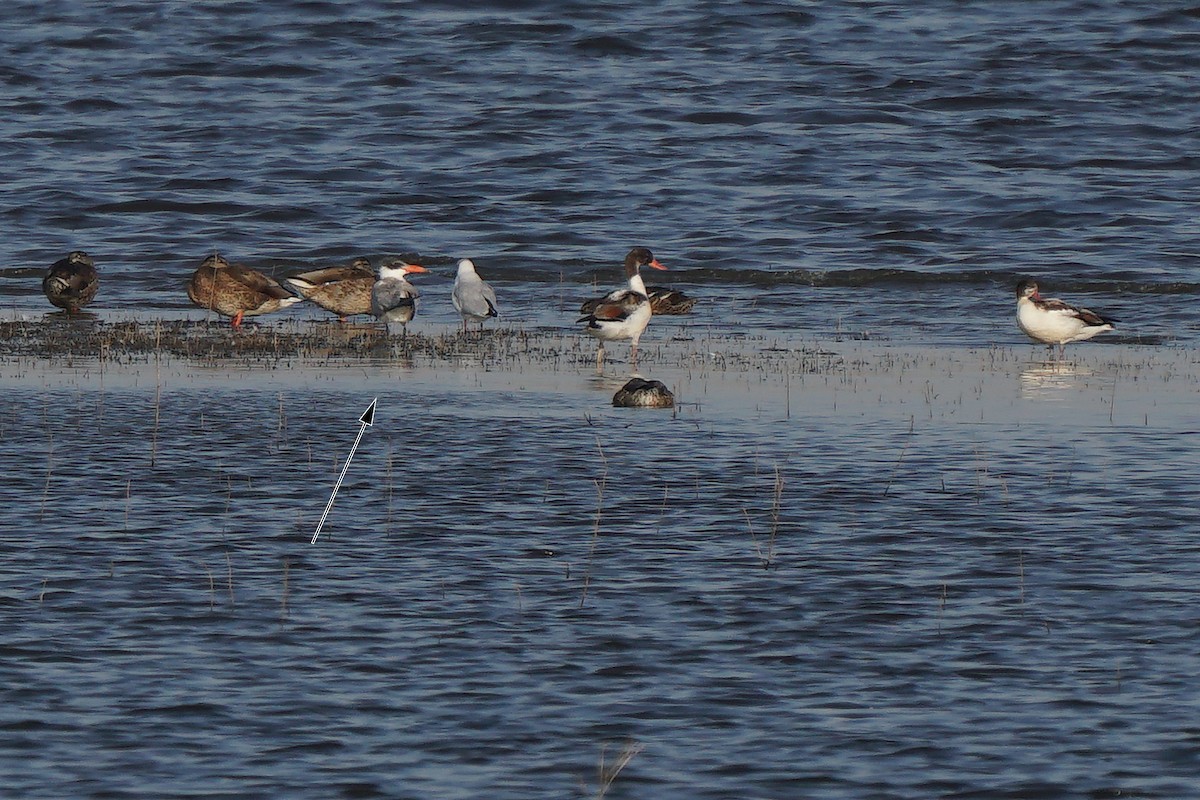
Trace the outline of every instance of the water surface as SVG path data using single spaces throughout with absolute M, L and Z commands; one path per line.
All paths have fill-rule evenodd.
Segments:
M 76 247 L 91 252 L 103 271 L 98 320 L 205 318 L 182 293 L 184 280 L 211 250 L 273 274 L 406 253 L 431 267 L 416 331 L 441 335 L 458 324 L 448 300 L 453 260 L 471 256 L 500 294 L 502 326 L 532 331 L 534 350 L 494 359 L 191 361 L 146 353 L 109 360 L 11 355 L 0 366 L 0 785 L 20 797 L 595 797 L 597 766 L 632 741 L 642 746 L 608 796 L 676 798 L 1189 797 L 1200 758 L 1195 690 L 1196 369 L 1195 76 L 1200 29 L 1195 11 L 1146 2 L 737 4 L 509 2 L 468 9 L 452 3 L 62 3 L 11 2 L 0 11 L 0 172 L 6 252 L 0 270 L 3 316 L 54 326 L 39 286 L 44 267 Z M 676 412 L 618 412 L 608 402 L 629 371 L 622 347 L 604 378 L 591 374 L 591 345 L 571 329 L 579 300 L 618 283 L 621 256 L 634 243 L 653 247 L 673 283 L 702 298 L 692 318 L 656 318 L 643 343 L 643 370 L 677 391 Z M 1011 289 L 1020 273 L 1036 275 L 1047 289 L 1121 318 L 1118 329 L 1048 366 L 1014 327 Z M 372 397 L 380 400 L 318 545 L 308 542 Z M 326 314 L 300 307 L 268 325 L 311 327 Z

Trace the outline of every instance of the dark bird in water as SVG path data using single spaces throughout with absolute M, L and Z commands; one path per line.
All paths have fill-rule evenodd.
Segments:
M 84 251 L 72 251 L 67 257 L 56 262 L 50 267 L 43 281 L 43 290 L 50 303 L 65 310 L 70 315 L 78 314 L 80 309 L 92 301 L 98 291 L 99 277 L 92 258 Z
M 272 278 L 262 273 L 239 264 L 232 264 L 218 254 L 213 254 L 205 259 L 189 280 L 187 287 L 188 296 L 197 305 L 232 318 L 231 323 L 234 328 L 240 327 L 243 317 L 267 314 L 303 301 L 302 297 L 297 297 Z
M 638 342 L 652 315 L 652 309 L 640 271 L 642 265 L 661 270 L 667 269 L 656 260 L 652 252 L 644 247 L 634 247 L 627 255 L 624 262 L 624 270 L 629 282 L 627 289 L 619 289 L 607 295 L 588 311 L 584 312 L 577 322 L 585 322 L 584 331 L 600 340 L 597 355 L 597 369 L 602 368 L 605 355 L 604 342 L 625 339 L 631 340 L 631 362 L 636 367 Z
M 1051 350 L 1058 344 L 1060 359 L 1067 343 L 1085 340 L 1114 329 L 1115 319 L 1098 314 L 1087 309 L 1076 307 L 1058 299 L 1041 297 L 1037 282 L 1027 279 L 1019 282 L 1016 288 L 1018 326 L 1026 335 L 1035 341 L 1046 344 Z
M 371 314 L 384 323 L 401 323 L 406 334 L 406 325 L 415 317 L 419 292 L 406 278 L 408 274 L 429 272 L 423 266 L 402 261 L 398 261 L 391 264 L 380 265 L 378 279 L 374 282 L 371 292 Z
M 647 293 L 651 303 L 653 315 L 684 315 L 690 313 L 698 299 L 689 296 L 681 291 L 659 286 L 648 286 Z
M 298 274 L 284 279 L 284 283 L 292 288 L 304 298 L 337 315 L 342 323 L 349 316 L 371 313 L 371 292 L 376 279 L 374 271 L 368 259 L 359 257 L 350 266 L 321 269 Z
M 676 403 L 673 394 L 662 382 L 655 380 L 647 380 L 640 377 L 633 377 L 615 393 L 612 402 L 614 407 L 633 408 L 673 408 Z

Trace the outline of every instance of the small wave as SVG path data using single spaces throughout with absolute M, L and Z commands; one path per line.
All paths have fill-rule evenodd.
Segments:
M 119 37 L 102 33 L 76 38 L 59 40 L 56 44 L 65 49 L 87 51 L 123 50 L 129 48 L 129 42 Z
M 7 278 L 22 279 L 32 277 L 42 277 L 46 271 L 46 267 L 13 267 L 11 268 L 0 268 L 0 278 Z
M 254 211 L 249 217 L 261 222 L 284 223 L 309 222 L 321 219 L 322 215 L 318 212 L 310 208 L 288 206 L 261 208 Z
M 870 240 L 929 242 L 941 242 L 961 238 L 939 230 L 934 230 L 918 228 L 914 229 L 891 229 L 868 235 L 864 238 Z
M 254 213 L 257 209 L 242 204 L 225 202 L 185 202 L 156 199 L 140 199 L 103 204 L 92 207 L 89 211 L 101 213 L 129 213 L 134 214 L 171 212 L 204 215 L 220 215 Z
M 320 76 L 319 70 L 295 64 L 266 64 L 262 65 L 249 65 L 244 68 L 237 68 L 229 70 L 226 74 L 232 77 L 261 78 L 298 78 Z
M 867 109 L 839 110 L 822 109 L 797 114 L 797 119 L 802 124 L 816 126 L 862 125 L 869 124 L 892 125 L 907 127 L 913 124 L 910 120 L 895 114 Z
M 951 292 L 957 287 L 990 287 L 1011 289 L 1019 279 L 1029 273 L 1016 270 L 977 269 L 973 270 L 924 271 L 893 268 L 864 268 L 833 270 L 766 270 L 714 268 L 682 269 L 674 269 L 668 277 L 675 283 L 699 286 L 723 286 L 765 288 L 803 286 L 837 288 L 922 289 L 931 286 L 942 292 Z M 1200 294 L 1200 282 L 1158 281 L 1127 273 L 1087 274 L 1088 265 L 1079 264 L 1077 272 L 1035 275 L 1040 280 L 1053 285 L 1053 291 L 1065 295 L 1078 292 L 1086 293 L 1176 295 Z M 606 266 L 584 272 L 579 279 L 604 284 L 612 280 L 613 268 Z M 528 281 L 532 277 L 526 269 L 501 270 L 493 274 L 497 278 Z M 544 274 L 546 282 L 558 282 L 559 274 Z
M 1195 171 L 1200 164 L 1200 158 L 1192 156 L 1181 156 L 1167 159 L 1145 158 L 1094 158 L 1084 159 L 1074 162 L 1071 166 L 1077 168 L 1092 168 L 1135 171 L 1157 171 L 1161 170 L 1176 171 Z
M 86 98 L 84 99 L 71 100 L 64 104 L 64 109 L 73 112 L 86 112 L 119 110 L 125 108 L 124 104 L 109 100 L 105 98 Z
M 711 111 L 707 112 L 695 112 L 683 115 L 680 119 L 685 122 L 702 125 L 723 124 L 728 124 L 742 126 L 751 126 L 757 124 L 760 120 L 753 115 L 740 112 Z
M 1016 93 L 982 93 L 977 94 L 934 97 L 913 103 L 916 108 L 934 111 L 970 111 L 975 110 L 1023 108 L 1034 104 L 1034 98 Z
M 1013 230 L 1036 229 L 1073 229 L 1103 224 L 1110 219 L 1110 215 L 1091 212 L 1070 212 L 1049 208 L 1015 211 L 981 213 L 970 217 L 971 223 L 987 229 Z
M 645 56 L 647 52 L 628 37 L 609 35 L 599 35 L 581 38 L 572 44 L 575 49 L 587 55 L 604 57 L 619 56 Z

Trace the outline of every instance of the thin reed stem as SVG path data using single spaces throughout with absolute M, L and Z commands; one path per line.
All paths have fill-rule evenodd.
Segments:
M 285 620 L 289 618 L 288 602 L 289 596 L 289 583 L 290 561 L 286 556 L 283 560 L 283 581 L 281 597 L 281 618 Z
M 600 456 L 603 467 L 603 471 L 599 479 L 594 479 L 597 495 L 597 506 L 588 557 L 585 566 L 584 578 L 579 608 L 584 608 L 589 588 L 592 560 L 596 549 L 603 510 L 604 494 L 608 471 L 608 463 L 598 436 L 596 436 L 596 446 Z
M 214 576 L 210 568 L 205 563 L 201 562 L 208 578 L 210 593 L 210 612 L 214 610 L 215 606 L 215 581 Z
M 156 465 L 157 443 L 160 415 L 161 383 L 156 388 L 154 414 L 154 425 L 152 435 L 150 465 L 153 469 Z
M 611 765 L 606 763 L 605 755 L 607 747 L 602 748 L 600 762 L 598 766 L 596 800 L 602 800 L 606 795 L 620 773 L 644 748 L 642 744 L 634 741 L 630 741 L 624 745 Z
M 48 499 L 48 494 L 52 476 L 53 442 L 52 436 L 48 436 L 46 477 L 39 515 L 39 521 L 43 520 Z
M 888 496 L 892 485 L 914 434 L 914 419 L 910 417 L 910 428 L 909 433 L 905 440 L 903 447 L 890 475 L 883 494 L 884 498 Z
M 230 603 L 231 607 L 235 602 L 233 583 L 233 578 L 231 558 L 228 549 L 225 553 L 227 562 L 227 581 Z

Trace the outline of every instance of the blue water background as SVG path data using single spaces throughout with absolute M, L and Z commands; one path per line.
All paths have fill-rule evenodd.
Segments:
M 614 387 L 570 361 L 316 368 L 287 364 L 238 371 L 144 358 L 124 367 L 11 359 L 0 379 L 0 781 L 9 797 L 595 798 L 597 766 L 632 741 L 641 745 L 609 798 L 1182 798 L 1194 795 L 1200 758 L 1196 687 L 1197 373 L 1196 71 L 1200 61 L 1200 10 L 1183 4 L 1070 2 L 758 3 L 14 2 L 0 8 L 1 313 L 55 326 L 38 286 L 45 266 L 77 247 L 94 254 L 102 272 L 101 319 L 203 317 L 182 292 L 187 275 L 212 250 L 277 275 L 365 256 L 415 255 L 431 267 L 416 331 L 450 330 L 452 262 L 469 255 L 501 295 L 501 325 L 535 328 L 571 349 L 574 302 L 618 282 L 620 258 L 634 243 L 653 247 L 674 283 L 702 299 L 691 319 L 656 319 L 643 342 L 649 371 L 674 385 L 685 404 L 675 414 L 631 415 L 607 407 Z M 1072 365 L 1039 365 L 1012 322 L 1012 287 L 1018 274 L 1122 319 L 1116 332 L 1078 347 Z M 382 398 L 320 545 L 307 543 L 371 396 Z M 305 325 L 328 315 L 303 306 L 286 312 Z M 721 337 L 748 332 L 742 361 Z

